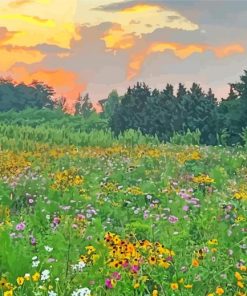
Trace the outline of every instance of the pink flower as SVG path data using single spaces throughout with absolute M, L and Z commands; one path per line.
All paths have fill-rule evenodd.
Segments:
M 23 231 L 26 227 L 25 223 L 23 222 L 20 223 L 16 225 L 16 230 L 21 231 Z
M 168 219 L 169 222 L 173 224 L 177 223 L 178 222 L 178 218 L 175 216 L 170 215 Z
M 113 279 L 117 280 L 121 280 L 121 274 L 117 272 L 113 272 L 112 276 L 110 277 Z
M 131 272 L 136 273 L 139 271 L 139 266 L 138 265 L 134 265 L 132 266 L 131 267 Z
M 113 288 L 112 284 L 111 279 L 109 279 L 109 278 L 105 280 L 105 284 L 106 288 L 111 289 Z

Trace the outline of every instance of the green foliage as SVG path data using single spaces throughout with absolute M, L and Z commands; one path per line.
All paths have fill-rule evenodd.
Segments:
M 80 95 L 75 105 L 75 115 L 80 115 L 84 117 L 85 118 L 89 118 L 92 113 L 95 112 L 94 107 L 93 109 L 93 104 L 92 104 L 88 94 L 87 93 L 84 97 L 80 97 L 82 96 Z
M 246 148 L 247 148 L 247 128 L 243 128 L 243 130 L 240 136 L 241 136 L 241 137 Z
M 93 129 L 90 131 L 74 131 L 69 127 L 50 127 L 41 125 L 34 128 L 30 126 L 22 126 L 6 124 L 0 124 L 0 147 L 7 149 L 11 148 L 16 151 L 19 150 L 34 150 L 39 142 L 51 146 L 65 144 L 63 145 L 109 147 L 113 145 L 118 145 L 120 144 L 128 146 L 132 146 L 144 144 L 158 144 L 159 142 L 158 137 L 146 136 L 142 135 L 141 131 L 128 130 L 121 134 L 116 138 L 110 130 Z
M 191 130 L 187 130 L 187 132 L 183 134 L 175 133 L 174 134 L 170 139 L 170 141 L 172 144 L 179 145 L 199 145 L 200 143 L 201 133 L 199 129 L 195 129 L 197 130 L 194 132 L 189 131 Z
M 0 112 L 5 112 L 11 110 L 19 111 L 23 110 L 27 108 L 53 108 L 55 104 L 54 101 L 54 97 L 55 93 L 53 89 L 49 86 L 41 82 L 33 81 L 31 85 L 26 85 L 22 83 L 16 83 L 11 80 L 0 79 Z

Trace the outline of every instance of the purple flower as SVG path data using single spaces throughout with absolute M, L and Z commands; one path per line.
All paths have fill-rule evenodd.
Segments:
M 16 230 L 21 231 L 23 231 L 24 230 L 26 226 L 24 222 L 22 222 L 16 225 Z
M 36 239 L 34 238 L 36 237 L 31 236 L 30 238 L 30 242 L 32 246 L 35 246 L 37 243 Z
M 184 207 L 183 205 L 183 210 L 187 212 L 189 210 L 189 206 L 185 205 Z
M 169 222 L 173 224 L 177 223 L 179 219 L 178 218 L 178 217 L 170 215 L 168 219 Z

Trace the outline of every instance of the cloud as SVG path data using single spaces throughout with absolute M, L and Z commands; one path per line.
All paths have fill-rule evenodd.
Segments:
M 210 50 L 214 52 L 217 58 L 223 58 L 233 54 L 244 53 L 246 49 L 242 45 L 238 44 L 231 44 L 224 46 L 216 47 L 210 46 L 203 44 L 184 44 L 164 42 L 156 42 L 150 44 L 147 48 L 140 52 L 133 55 L 130 60 L 127 71 L 127 80 L 131 80 L 137 76 L 141 72 L 141 68 L 148 56 L 155 53 L 161 53 L 167 51 L 172 51 L 176 57 L 181 59 L 185 59 L 189 57 L 195 53 L 201 54 L 208 50 Z
M 41 62 L 44 58 L 45 56 L 46 55 L 35 49 L 26 47 L 18 47 L 4 46 L 0 46 L 0 53 L 1 59 L 0 70 L 1 72 L 6 71 L 8 71 L 11 67 L 17 63 L 33 64 L 36 63 Z
M 140 36 L 154 32 L 156 29 L 165 27 L 182 30 L 198 30 L 199 28 L 198 24 L 194 23 L 177 11 L 165 6 L 160 2 L 156 1 L 119 1 L 115 3 L 111 3 L 111 1 L 103 0 L 104 4 L 99 6 L 92 6 L 92 2 L 86 1 L 86 4 L 81 6 L 81 9 L 84 9 L 84 16 L 83 14 L 84 23 L 91 25 L 98 25 L 102 22 L 107 21 L 113 23 L 118 23 L 126 34 L 134 34 Z M 174 19 L 171 21 L 171 16 Z
M 17 32 L 10 32 L 4 27 L 0 27 L 0 46 L 6 42 L 7 41 L 11 39 Z
M 19 31 L 5 44 L 16 46 L 26 46 L 33 47 L 39 44 L 45 43 L 47 44 L 56 45 L 65 48 L 70 48 L 70 44 L 73 39 L 77 39 L 81 37 L 77 34 L 77 26 L 74 21 L 78 0 L 35 0 L 31 1 L 13 1 L 11 6 L 5 1 L 0 1 L 0 20 L 4 22 L 4 26 L 10 31 Z
M 236 53 L 243 53 L 245 52 L 245 48 L 242 45 L 238 44 L 229 44 L 231 45 L 222 46 L 215 48 L 210 48 L 214 51 L 215 55 L 219 58 L 223 58 Z
M 50 28 L 55 26 L 55 22 L 53 20 L 45 19 L 35 16 L 31 16 L 20 14 L 0 14 L 0 20 L 12 20 L 24 22 L 31 23 L 29 24 L 43 26 Z
M 132 48 L 135 44 L 135 42 L 136 36 L 133 34 L 126 34 L 124 30 L 120 25 L 116 24 L 115 24 L 106 32 L 104 34 L 102 38 L 100 39 L 104 40 L 105 44 L 107 49 L 115 50 Z

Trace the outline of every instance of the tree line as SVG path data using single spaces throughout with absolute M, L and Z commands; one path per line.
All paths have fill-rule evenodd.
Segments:
M 102 107 L 102 111 L 98 116 L 103 119 L 107 120 L 109 128 L 113 131 L 116 136 L 129 129 L 138 130 L 147 135 L 155 135 L 161 140 L 167 142 L 176 133 L 184 134 L 188 131 L 192 132 L 199 130 L 201 134 L 201 144 L 214 145 L 221 143 L 229 145 L 242 144 L 241 132 L 247 127 L 247 72 L 245 70 L 238 83 L 230 83 L 230 90 L 226 99 L 217 100 L 211 88 L 206 93 L 197 83 L 193 83 L 190 90 L 180 83 L 176 92 L 171 84 L 167 84 L 163 90 L 152 89 L 144 83 L 139 82 L 132 87 L 129 87 L 123 96 L 119 96 L 116 90 L 111 92 L 107 98 L 99 101 Z M 17 84 L 10 80 L 0 79 L 0 111 L 6 111 L 11 110 L 20 111 L 30 107 L 35 108 L 65 109 L 66 98 L 55 98 L 55 93 L 53 89 L 41 82 L 34 81 L 31 85 Z M 75 105 L 75 115 L 81 116 L 86 119 L 93 115 L 95 118 L 95 110 L 88 94 L 84 96 L 79 95 Z

